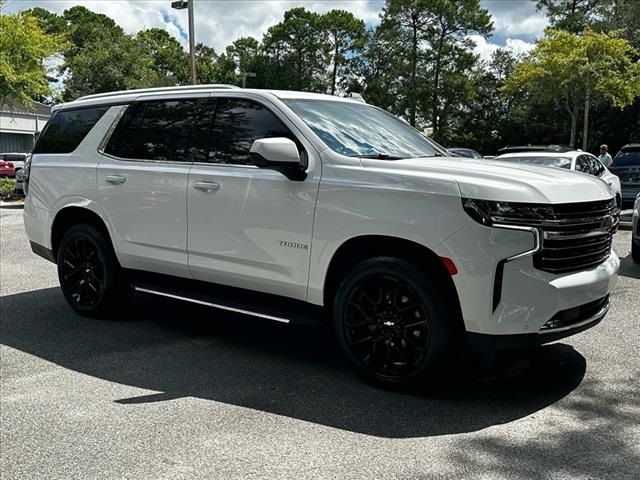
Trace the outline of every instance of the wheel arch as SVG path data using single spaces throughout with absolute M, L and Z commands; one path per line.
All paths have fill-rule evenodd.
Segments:
M 104 235 L 105 238 L 112 248 L 114 247 L 109 231 L 104 220 L 97 213 L 90 209 L 78 206 L 67 206 L 58 211 L 52 223 L 51 234 L 51 245 L 54 258 L 57 258 L 57 250 L 64 235 L 72 226 L 80 224 L 88 224 L 93 226 Z
M 335 294 L 342 280 L 355 265 L 369 258 L 380 256 L 389 256 L 403 259 L 408 261 L 422 269 L 430 275 L 433 275 L 440 281 L 436 283 L 441 286 L 447 302 L 451 304 L 455 313 L 455 327 L 462 334 L 465 330 L 458 293 L 450 273 L 445 265 L 438 255 L 430 249 L 413 241 L 397 237 L 382 235 L 364 235 L 351 238 L 344 242 L 336 251 L 331 260 L 325 276 L 323 294 L 325 307 L 331 308 Z

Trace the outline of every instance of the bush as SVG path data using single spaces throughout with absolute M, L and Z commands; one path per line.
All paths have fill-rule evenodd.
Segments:
M 11 200 L 14 196 L 15 179 L 11 178 L 0 178 L 0 200 Z

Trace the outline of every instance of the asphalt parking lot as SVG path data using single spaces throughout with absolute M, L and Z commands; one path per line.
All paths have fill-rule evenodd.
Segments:
M 21 209 L 0 208 L 0 478 L 69 479 L 291 478 L 386 479 L 467 478 L 640 478 L 640 266 L 631 263 L 629 231 L 617 232 L 614 247 L 623 263 L 610 314 L 594 329 L 543 348 L 535 358 L 505 357 L 496 369 L 432 391 L 405 393 L 384 391 L 364 384 L 349 368 L 323 329 L 280 325 L 143 296 L 127 317 L 98 321 L 79 317 L 67 306 L 57 286 L 55 266 L 31 254 L 24 232 Z

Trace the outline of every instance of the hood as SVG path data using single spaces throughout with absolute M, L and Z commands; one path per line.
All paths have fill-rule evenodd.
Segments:
M 429 178 L 449 179 L 457 182 L 462 196 L 476 199 L 531 203 L 568 203 L 605 200 L 614 197 L 608 185 L 600 179 L 586 174 L 550 167 L 483 160 L 445 157 L 429 157 L 391 161 L 384 161 L 363 159 L 362 163 L 365 168 L 383 168 L 387 170 L 395 170 L 399 174 L 406 174 Z

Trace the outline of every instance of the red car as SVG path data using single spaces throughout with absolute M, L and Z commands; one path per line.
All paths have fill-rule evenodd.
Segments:
M 11 177 L 15 175 L 15 168 L 13 163 L 8 161 L 0 160 L 0 176 L 9 176 Z

